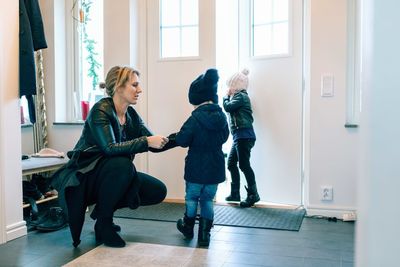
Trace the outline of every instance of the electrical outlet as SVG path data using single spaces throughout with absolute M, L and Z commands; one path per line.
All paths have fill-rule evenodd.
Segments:
M 332 201 L 333 199 L 333 187 L 331 186 L 321 186 L 321 200 L 324 201 Z

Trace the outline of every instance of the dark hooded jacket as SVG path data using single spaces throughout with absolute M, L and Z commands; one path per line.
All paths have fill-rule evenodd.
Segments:
M 200 106 L 193 111 L 191 115 L 176 135 L 175 140 L 178 145 L 184 147 L 189 147 L 188 153 L 185 159 L 185 168 L 184 179 L 189 182 L 203 184 L 217 184 L 225 181 L 225 164 L 222 146 L 226 141 L 229 135 L 229 131 L 227 119 L 221 108 L 216 104 L 206 104 Z

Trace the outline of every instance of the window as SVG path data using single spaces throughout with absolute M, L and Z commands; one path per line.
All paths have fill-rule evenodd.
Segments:
M 289 0 L 252 0 L 252 56 L 261 56 L 284 55 L 289 53 Z
M 182 57 L 199 56 L 199 31 L 198 0 L 160 0 L 160 38 L 161 42 L 160 47 L 161 58 Z
M 73 87 L 71 98 L 73 103 L 73 111 L 71 116 L 73 121 L 84 120 L 87 113 L 87 109 L 93 105 L 97 101 L 104 96 L 104 92 L 98 86 L 99 82 L 104 80 L 103 59 L 103 0 L 75 0 L 72 11 L 74 28 L 73 29 L 73 55 L 74 59 L 73 64 L 74 68 L 72 76 L 74 81 L 72 85 Z

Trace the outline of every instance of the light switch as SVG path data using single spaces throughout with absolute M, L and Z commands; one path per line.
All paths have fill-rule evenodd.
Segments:
M 323 74 L 321 77 L 321 96 L 324 97 L 333 97 L 334 95 L 334 76 L 331 74 Z

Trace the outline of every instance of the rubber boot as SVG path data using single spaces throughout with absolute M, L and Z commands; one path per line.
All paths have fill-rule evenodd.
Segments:
M 125 247 L 126 243 L 125 242 L 117 233 L 114 229 L 112 225 L 112 218 L 98 218 L 95 225 L 95 232 L 96 242 L 100 243 L 104 243 L 105 246 L 120 248 L 121 247 Z
M 198 245 L 201 246 L 209 246 L 210 238 L 210 231 L 213 226 L 213 220 L 211 220 L 204 218 L 200 217 L 199 225 L 198 238 Z
M 95 205 L 95 206 L 90 215 L 90 216 L 93 220 L 97 220 L 97 205 Z M 112 222 L 112 226 L 116 232 L 120 232 L 121 231 L 121 227 L 118 225 L 114 224 L 114 222 Z
M 240 184 L 237 184 L 231 183 L 231 191 L 230 195 L 225 198 L 226 201 L 240 201 Z
M 253 185 L 248 187 L 245 187 L 247 192 L 247 197 L 244 201 L 240 202 L 240 207 L 245 208 L 247 208 L 253 206 L 256 202 L 260 201 L 260 198 L 258 193 L 256 184 Z
M 177 228 L 186 238 L 191 239 L 194 237 L 194 233 L 193 230 L 195 223 L 195 217 L 191 218 L 186 216 L 186 213 L 183 218 L 179 219 L 177 222 Z

